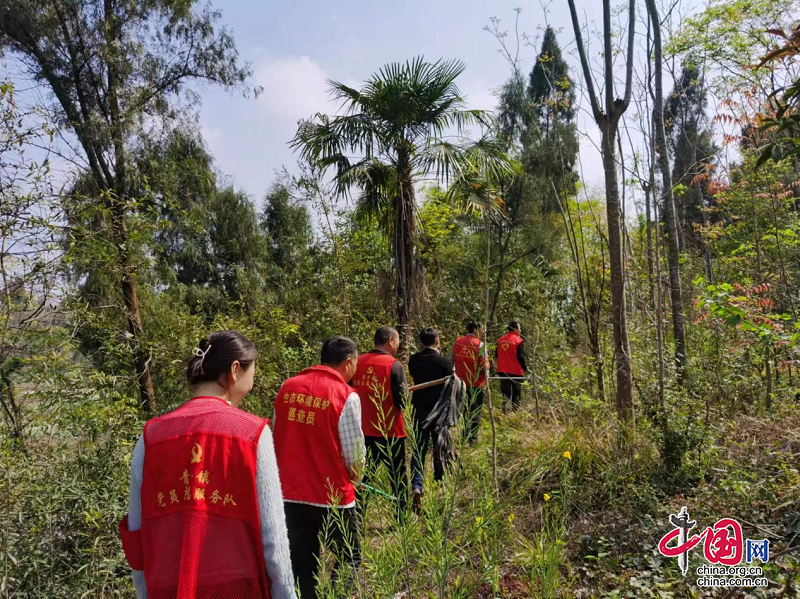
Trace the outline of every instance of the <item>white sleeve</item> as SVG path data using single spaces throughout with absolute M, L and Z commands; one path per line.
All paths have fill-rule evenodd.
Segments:
M 129 490 L 128 527 L 130 531 L 141 530 L 141 487 L 142 483 L 145 449 L 143 435 L 138 438 L 133 454 Z M 133 583 L 135 588 L 137 599 L 147 599 L 147 594 L 144 571 L 140 570 L 132 570 Z
M 364 437 L 361 426 L 361 403 L 357 392 L 352 392 L 348 397 L 338 423 L 338 430 L 341 447 L 341 456 L 345 467 L 351 470 L 362 471 L 366 451 Z
M 257 462 L 256 481 L 263 553 L 267 574 L 270 580 L 270 595 L 276 599 L 295 599 L 294 579 L 291 565 L 289 544 L 280 482 L 272 435 L 269 427 L 265 426 L 259 439 L 257 449 Z

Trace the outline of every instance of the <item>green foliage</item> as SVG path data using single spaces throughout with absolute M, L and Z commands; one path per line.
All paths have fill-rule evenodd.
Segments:
M 431 64 L 420 57 L 405 63 L 390 63 L 370 78 L 360 91 L 335 81 L 331 85 L 334 99 L 343 105 L 346 114 L 333 117 L 319 114 L 314 120 L 302 121 L 290 146 L 301 151 L 302 158 L 320 169 L 323 175 L 330 167 L 335 170 L 335 187 L 339 195 L 348 194 L 353 188 L 359 192 L 356 213 L 362 224 L 374 221 L 391 245 L 397 314 L 401 330 L 401 343 L 405 347 L 410 316 L 417 314 L 425 294 L 425 273 L 418 268 L 418 223 L 414 186 L 420 178 L 432 174 L 439 180 L 477 176 L 494 181 L 511 172 L 510 162 L 502 147 L 491 139 L 482 139 L 472 144 L 462 138 L 468 125 L 490 125 L 490 118 L 484 111 L 464 109 L 465 102 L 455 82 L 465 68 L 460 61 L 437 61 Z M 450 133 L 452 127 L 458 140 L 455 144 Z
M 645 219 L 630 227 L 625 245 L 628 309 L 636 391 L 635 423 L 620 430 L 608 388 L 614 379 L 604 206 L 583 192 L 576 171 L 575 89 L 553 30 L 548 28 L 529 78 L 515 71 L 500 95 L 499 127 L 477 141 L 447 139 L 451 127 L 490 123 L 486 114 L 465 109 L 457 85 L 462 63 L 413 61 L 388 65 L 357 90 L 334 83 L 344 114 L 302 123 L 293 143 L 305 157 L 299 177 L 279 176 L 259 210 L 244 191 L 220 181 L 199 132 L 170 122 L 186 77 L 148 96 L 144 87 L 172 73 L 169 60 L 194 35 L 209 77 L 233 85 L 244 76 L 228 34 L 214 30 L 215 14 L 191 3 L 119 4 L 124 43 L 110 50 L 101 34 L 107 24 L 96 13 L 78 14 L 92 51 L 88 64 L 108 74 L 110 56 L 131 76 L 120 88 L 124 119 L 104 124 L 100 104 L 89 104 L 93 117 L 75 129 L 87 146 L 113 155 L 113 140 L 123 139 L 126 166 L 124 194 L 91 173 L 80 173 L 63 196 L 50 196 L 48 166 L 19 159 L 26 140 L 49 141 L 50 125 L 27 129 L 41 114 L 20 114 L 10 82 L 0 83 L 0 228 L 4 242 L 25 236 L 37 240 L 27 258 L 0 247 L 0 393 L 4 417 L 0 440 L 0 592 L 13 596 L 131 596 L 132 588 L 115 527 L 126 509 L 130 454 L 143 425 L 132 362 L 138 347 L 149 358 L 160 412 L 179 406 L 190 394 L 183 379 L 186 363 L 199 339 L 216 329 L 238 329 L 254 341 L 258 351 L 257 377 L 243 408 L 270 417 L 280 383 L 317 360 L 321 340 L 334 333 L 346 334 L 367 350 L 376 326 L 400 322 L 411 327 L 438 326 L 445 356 L 468 320 L 483 319 L 488 283 L 490 347 L 513 317 L 521 322 L 534 378 L 524 386 L 523 411 L 506 415 L 495 409 L 493 430 L 485 406 L 478 445 L 457 447 L 458 460 L 440 485 L 427 478 L 422 514 L 397 523 L 395 507 L 385 496 L 372 499 L 364 533 L 364 563 L 352 582 L 360 596 L 459 597 L 690 596 L 693 590 L 672 563 L 658 556 L 656 545 L 679 501 L 706 523 L 725 514 L 745 520 L 752 539 L 766 526 L 782 549 L 795 532 L 798 488 L 796 429 L 800 332 L 796 294 L 800 246 L 796 163 L 787 159 L 760 163 L 747 142 L 723 181 L 710 168 L 714 122 L 704 119 L 704 88 L 762 83 L 764 73 L 740 68 L 753 56 L 762 56 L 764 20 L 785 21 L 795 1 L 725 0 L 689 18 L 672 41 L 673 51 L 689 58 L 667 107 L 677 186 L 682 201 L 693 202 L 699 181 L 708 220 L 686 203 L 686 223 L 714 255 L 711 279 L 691 243 L 680 264 L 694 301 L 687 313 L 691 358 L 682 381 L 665 355 L 670 355 L 668 288 L 656 294 L 658 256 L 648 269 Z M 63 1 L 20 16 L 0 7 L 0 25 L 26 20 L 63 74 L 68 54 L 52 13 Z M 144 331 L 133 346 L 119 278 L 129 270 L 135 278 Z M 403 287 L 417 305 L 415 313 L 398 314 L 398 263 L 407 257 L 430 284 Z M 794 593 L 796 563 L 788 553 L 767 571 L 786 597 Z M 346 582 L 332 580 L 326 554 L 321 591 L 332 597 Z M 23 55 L 30 48 L 1 26 L 3 46 Z M 145 115 L 155 120 L 148 135 L 135 134 Z M 64 80 L 71 98 L 87 82 Z M 451 184 L 446 188 L 418 185 L 431 177 Z M 391 486 L 381 470 L 373 481 L 383 491 Z M 496 381 L 490 387 L 494 407 L 502 402 Z M 124 226 L 129 236 L 121 244 L 114 227 Z M 356 193 L 355 207 L 339 200 Z
M 777 162 L 783 159 L 796 159 L 800 154 L 800 116 L 797 112 L 800 100 L 800 78 L 791 79 L 792 65 L 800 54 L 800 24 L 787 34 L 780 29 L 772 29 L 768 32 L 778 36 L 784 41 L 783 45 L 769 52 L 761 61 L 759 66 L 768 65 L 771 71 L 776 71 L 780 68 L 775 64 L 780 61 L 786 73 L 786 83 L 770 95 L 774 105 L 774 111 L 761 121 L 761 130 L 767 132 L 772 139 L 761 148 L 761 154 L 756 167 L 771 159 Z
M 719 149 L 713 142 L 705 114 L 707 103 L 707 92 L 703 72 L 696 62 L 688 60 L 683 63 L 680 79 L 665 103 L 664 118 L 669 149 L 674 158 L 672 165 L 672 178 L 676 201 L 677 216 L 680 220 L 684 237 L 697 244 L 697 230 L 708 220 L 703 213 L 713 199 L 708 192 L 709 175 Z

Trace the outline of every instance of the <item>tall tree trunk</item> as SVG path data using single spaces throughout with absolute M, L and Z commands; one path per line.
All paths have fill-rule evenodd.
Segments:
M 398 169 L 399 193 L 395 201 L 395 215 L 393 247 L 397 301 L 397 314 L 400 337 L 400 347 L 397 356 L 406 363 L 408 359 L 409 329 L 415 299 L 414 294 L 420 293 L 422 289 L 415 289 L 417 282 L 417 266 L 414 260 L 414 245 L 416 236 L 415 203 L 410 164 L 410 157 L 407 151 L 401 148 L 398 152 Z
M 491 390 L 490 381 L 487 377 L 487 382 L 485 390 L 492 432 L 491 460 L 492 466 L 492 480 L 495 493 L 495 499 L 499 501 L 499 489 L 497 475 L 497 434 Z M 485 220 L 487 242 L 486 253 L 485 294 L 485 317 L 488 322 L 489 308 L 489 278 L 491 250 L 491 223 L 488 211 L 484 214 Z M 489 364 L 488 345 L 484 340 L 483 347 L 483 351 L 484 365 Z M 485 330 L 488 332 L 488 326 Z
M 618 121 L 611 120 L 602 130 L 601 145 L 605 178 L 608 231 L 608 242 L 610 258 L 612 306 L 611 310 L 615 349 L 615 357 L 617 392 L 616 401 L 618 414 L 623 421 L 627 421 L 632 417 L 633 405 L 633 386 L 630 347 L 628 335 L 626 300 L 624 277 L 624 266 L 619 188 L 617 177 L 617 166 L 615 142 Z
M 113 223 L 115 241 L 118 246 L 121 275 L 121 288 L 123 296 L 127 328 L 134 359 L 134 365 L 139 391 L 141 408 L 153 414 L 157 411 L 151 373 L 149 353 L 144 350 L 143 343 L 143 330 L 137 293 L 137 288 L 128 248 L 129 243 L 124 213 L 119 207 Z
M 662 193 L 665 217 L 668 233 L 668 262 L 672 311 L 673 334 L 675 345 L 675 363 L 679 377 L 682 377 L 686 362 L 687 354 L 684 315 L 681 291 L 680 264 L 680 243 L 677 219 L 663 116 L 663 87 L 662 64 L 661 27 L 655 0 L 646 0 L 647 8 L 653 28 L 654 56 L 654 80 L 655 96 L 653 113 L 655 136 L 659 166 L 662 177 Z
M 572 215 L 567 201 L 566 210 L 562 203 L 554 183 L 550 181 L 565 227 L 565 232 L 570 249 L 570 254 L 575 265 L 577 285 L 581 302 L 583 320 L 585 325 L 596 372 L 599 395 L 600 399 L 605 399 L 603 371 L 604 367 L 600 345 L 599 324 L 602 305 L 603 285 L 595 295 L 590 285 L 591 281 L 582 237 L 581 247 L 578 246 Z M 578 223 L 579 229 L 583 227 L 578 209 Z M 603 270 L 606 265 L 603 261 Z
M 662 263 L 660 226 L 655 226 L 655 245 L 656 295 L 655 302 L 657 358 L 658 364 L 658 388 L 659 422 L 662 427 L 662 434 L 665 439 L 668 432 L 668 421 L 665 396 L 665 373 L 664 344 L 663 303 L 661 264 Z M 651 137 L 651 148 L 649 174 L 650 185 L 655 189 L 655 150 L 654 143 Z M 657 201 L 653 206 L 655 222 L 660 223 Z
M 590 304 L 590 320 L 591 324 L 589 332 L 589 336 L 590 346 L 594 362 L 596 378 L 599 396 L 601 400 L 605 400 L 604 367 L 604 362 L 602 356 L 602 350 L 600 342 L 600 333 L 599 329 L 600 319 L 600 314 L 602 306 L 602 300 Z
M 623 98 L 614 98 L 614 76 L 610 0 L 603 0 L 603 46 L 605 107 L 601 106 L 594 84 L 574 0 L 568 0 L 572 23 L 581 65 L 594 118 L 601 132 L 601 147 L 605 179 L 611 278 L 612 311 L 617 385 L 616 400 L 618 415 L 624 426 L 621 439 L 625 444 L 628 440 L 628 426 L 633 416 L 633 388 L 632 365 L 628 335 L 621 216 L 616 154 L 615 149 L 619 120 L 630 104 L 632 88 L 633 60 L 635 33 L 635 0 L 628 0 L 628 30 L 625 75 L 625 86 Z
M 645 188 L 645 214 L 646 236 L 646 248 L 648 268 L 648 284 L 649 302 L 651 306 L 654 305 L 655 299 L 654 265 L 653 250 L 653 233 L 651 209 L 651 199 L 654 189 L 648 184 Z
M 121 284 L 130 342 L 134 358 L 134 365 L 142 408 L 154 414 L 156 410 L 155 397 L 150 367 L 150 357 L 143 347 L 143 331 L 136 282 L 133 275 L 134 268 L 132 263 L 126 224 L 127 184 L 127 169 L 124 142 L 126 127 L 121 114 L 119 103 L 120 73 L 118 53 L 120 49 L 119 19 L 114 13 L 114 0 L 104 0 L 106 48 L 109 54 L 107 72 L 108 102 L 112 128 L 115 165 L 114 188 L 112 195 L 112 207 L 114 236 L 118 247 L 119 265 L 122 276 Z
M 499 264 L 495 282 L 495 287 L 491 301 L 491 305 L 486 323 L 487 327 L 494 322 L 496 311 L 507 266 L 505 263 L 508 248 L 513 231 L 514 222 L 510 222 L 497 259 Z M 502 236 L 502 227 L 501 229 L 501 238 Z

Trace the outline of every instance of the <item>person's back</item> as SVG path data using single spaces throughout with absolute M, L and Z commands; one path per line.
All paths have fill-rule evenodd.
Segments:
M 521 353 L 523 345 L 523 340 L 518 329 L 512 328 L 509 324 L 509 331 L 497 340 L 497 370 L 499 374 L 511 376 L 523 376 L 525 371 L 524 358 Z
M 405 382 L 405 373 L 402 363 L 395 357 L 399 344 L 399 335 L 393 327 L 383 326 L 378 328 L 375 334 L 375 349 L 359 356 L 356 372 L 351 382 L 360 397 L 362 416 L 362 427 L 365 437 L 391 438 L 398 439 L 406 437 L 406 433 L 402 413 Z
M 411 463 L 412 475 L 412 508 L 418 512 L 421 508 L 422 489 L 425 458 L 431 438 L 431 431 L 422 425 L 437 402 L 444 387 L 444 382 L 427 388 L 414 391 L 411 400 L 414 411 L 415 445 Z M 419 334 L 424 349 L 412 355 L 409 361 L 409 372 L 415 386 L 447 377 L 453 374 L 453 366 L 450 360 L 439 353 L 440 333 L 433 328 L 427 328 Z M 438 482 L 444 475 L 444 466 L 438 457 L 438 453 L 434 449 L 434 477 Z
M 479 323 L 470 323 L 469 332 L 456 340 L 453 347 L 453 358 L 455 371 L 468 387 L 484 387 L 486 382 L 486 372 L 483 342 L 477 334 L 480 329 Z
M 524 352 L 524 341 L 521 335 L 521 328 L 518 320 L 513 320 L 508 324 L 507 333 L 498 339 L 496 350 L 497 366 L 497 374 L 500 379 L 501 392 L 503 396 L 503 410 L 507 411 L 510 405 L 515 410 L 520 407 L 521 399 L 522 380 L 527 369 Z
M 282 486 L 293 573 L 298 583 L 302 597 L 316 597 L 316 578 L 322 539 L 333 554 L 336 562 L 334 575 L 338 576 L 346 564 L 353 571 L 360 563 L 360 550 L 357 515 L 355 511 L 355 482 L 359 480 L 364 458 L 364 437 L 361 428 L 361 404 L 357 393 L 348 383 L 356 371 L 358 352 L 352 340 L 339 336 L 334 336 L 323 342 L 320 365 L 310 367 L 285 382 L 276 396 L 274 429 L 276 455 Z
M 222 400 L 214 397 L 198 397 L 191 400 L 173 412 L 149 421 L 144 428 L 145 461 L 141 491 L 142 507 L 142 547 L 147 559 L 144 567 L 149 597 L 268 597 L 268 585 L 262 552 L 255 486 L 257 442 L 267 421 L 232 407 Z
M 291 598 L 295 596 L 278 474 L 268 421 L 237 409 L 253 384 L 255 349 L 251 342 L 235 331 L 219 331 L 200 343 L 186 373 L 195 395 L 178 409 L 147 422 L 135 449 L 131 471 L 129 513 L 119 526 L 126 557 L 134 571 L 134 582 L 138 597 L 161 598 L 215 598 L 262 597 Z
M 318 365 L 306 369 L 284 382 L 276 397 L 274 435 L 277 461 L 282 485 L 284 500 L 320 505 L 348 505 L 354 501 L 354 488 L 347 470 L 341 459 L 341 444 L 338 432 L 339 420 L 348 398 L 354 391 L 338 372 L 326 366 Z
M 403 413 L 406 379 L 404 365 L 395 357 L 400 345 L 399 334 L 393 327 L 381 326 L 376 330 L 374 338 L 375 346 L 373 350 L 359 356 L 356 371 L 351 383 L 358 393 L 361 402 L 362 424 L 366 447 L 367 457 L 362 483 L 362 490 L 372 483 L 377 469 L 381 463 L 387 468 L 393 493 L 396 499 L 397 516 L 402 519 L 407 501 L 408 489 L 405 459 L 405 445 L 406 431 Z M 360 515 L 365 512 L 369 497 L 363 493 L 357 493 Z
M 471 321 L 467 326 L 468 333 L 460 337 L 455 341 L 453 349 L 453 356 L 455 371 L 458 377 L 463 380 L 466 386 L 465 433 L 465 439 L 471 443 L 477 442 L 480 419 L 484 398 L 484 391 L 487 381 L 486 375 L 489 365 L 485 353 L 486 349 L 483 342 L 483 328 L 481 322 Z
M 415 385 L 440 379 L 453 374 L 453 366 L 450 360 L 441 354 L 437 348 L 431 347 L 426 347 L 409 358 L 409 373 Z M 429 412 L 438 399 L 444 384 L 440 384 L 413 392 L 411 401 L 415 411 L 421 413 Z

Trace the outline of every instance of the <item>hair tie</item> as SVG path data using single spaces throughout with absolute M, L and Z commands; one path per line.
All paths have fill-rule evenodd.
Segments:
M 193 354 L 196 358 L 197 357 L 201 358 L 201 365 L 204 360 L 205 357 L 213 345 L 209 344 L 206 349 L 205 351 L 204 351 L 198 347 L 198 348 L 193 349 Z

